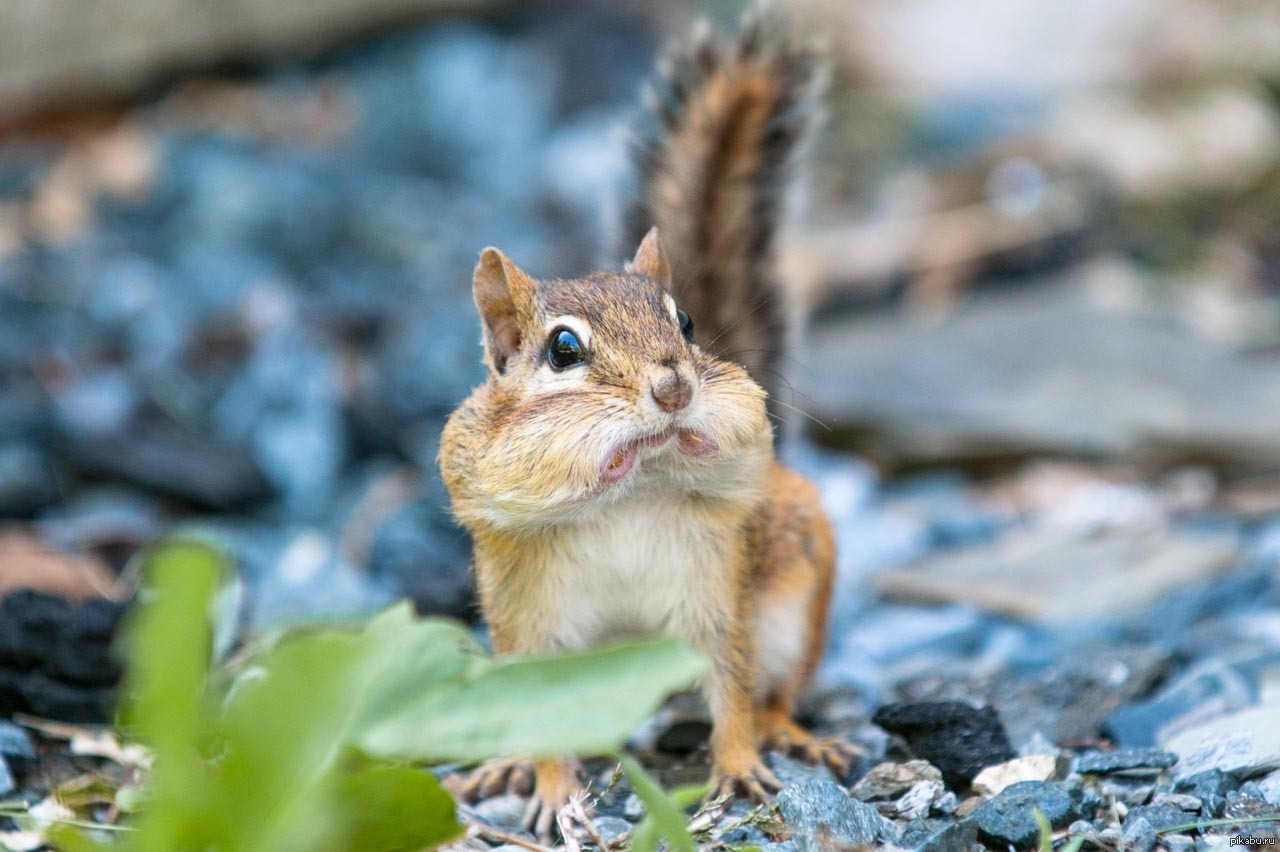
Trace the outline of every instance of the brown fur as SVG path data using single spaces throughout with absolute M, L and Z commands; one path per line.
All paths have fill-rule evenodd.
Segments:
M 632 148 L 636 180 L 623 217 L 620 251 L 629 250 L 651 226 L 657 226 L 672 262 L 673 294 L 694 319 L 696 342 L 718 356 L 743 365 L 774 399 L 778 393 L 782 356 L 788 351 L 796 310 L 786 289 L 778 285 L 774 254 L 776 235 L 795 154 L 814 119 L 818 77 L 814 56 L 807 49 L 765 32 L 763 20 L 748 20 L 735 42 L 720 43 L 704 32 L 672 50 L 647 94 L 648 110 L 637 119 Z
M 740 333 L 712 306 L 738 304 L 766 286 L 780 293 L 754 248 L 747 259 L 723 255 L 742 243 L 743 218 L 773 211 L 757 197 L 689 183 L 703 201 L 685 205 L 672 181 L 659 190 L 668 219 L 677 212 L 689 221 L 671 220 L 682 252 L 710 251 L 674 264 L 651 229 L 623 273 L 601 272 L 570 280 L 536 282 L 499 251 L 486 248 L 475 271 L 475 296 L 483 322 L 488 378 L 449 419 L 442 436 L 439 465 L 457 517 L 473 535 L 479 596 L 497 654 L 582 648 L 634 633 L 676 635 L 705 653 L 713 665 L 704 685 L 714 722 L 712 750 L 716 790 L 762 798 L 778 785 L 758 751 L 763 744 L 847 770 L 850 747 L 815 738 L 791 721 L 795 703 L 821 658 L 834 567 L 833 537 L 814 485 L 775 462 L 765 392 L 744 367 L 708 353 L 700 343 L 734 332 L 745 356 L 779 342 L 759 321 L 742 322 Z M 706 107 L 686 136 L 711 119 L 751 133 L 717 136 L 722 168 L 709 175 L 737 186 L 776 181 L 760 137 L 795 84 L 782 60 L 745 41 L 722 67 L 711 61 L 686 101 Z M 536 755 L 532 768 L 507 761 L 484 767 L 461 790 L 471 796 L 535 785 L 528 821 L 542 835 L 550 832 L 555 813 L 579 782 L 573 768 L 556 755 Z M 690 273 L 684 296 L 705 308 L 701 337 L 685 340 L 673 296 Z M 664 166 L 670 177 L 709 167 L 707 160 L 674 136 Z M 564 330 L 576 336 L 583 360 L 564 366 L 551 362 L 550 344 Z

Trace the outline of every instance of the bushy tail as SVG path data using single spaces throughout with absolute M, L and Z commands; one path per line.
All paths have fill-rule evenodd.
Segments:
M 633 144 L 634 188 L 623 216 L 619 257 L 628 257 L 648 229 L 656 224 L 673 272 L 673 296 L 694 320 L 696 342 L 712 354 L 743 364 L 774 399 L 781 357 L 788 351 L 793 311 L 789 295 L 778 279 L 775 258 L 776 237 L 799 146 L 816 116 L 817 64 L 814 52 L 766 31 L 766 22 L 757 14 L 744 22 L 736 40 L 716 41 L 705 27 L 665 58 L 647 94 L 646 112 L 638 123 Z

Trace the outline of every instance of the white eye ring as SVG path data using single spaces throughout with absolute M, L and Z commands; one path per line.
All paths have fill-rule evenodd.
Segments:
M 590 324 L 581 318 L 570 315 L 562 315 L 549 320 L 544 329 L 544 338 L 548 336 L 557 328 L 567 329 L 575 335 L 584 349 L 589 350 L 592 336 Z

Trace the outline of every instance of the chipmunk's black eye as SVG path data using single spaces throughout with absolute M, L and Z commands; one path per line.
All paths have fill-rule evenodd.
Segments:
M 548 361 L 554 370 L 562 370 L 583 362 L 585 358 L 585 351 L 577 335 L 565 328 L 558 328 L 552 332 L 548 342 Z
M 691 317 L 683 309 L 677 309 L 677 317 L 683 335 L 687 341 L 692 342 L 694 329 Z

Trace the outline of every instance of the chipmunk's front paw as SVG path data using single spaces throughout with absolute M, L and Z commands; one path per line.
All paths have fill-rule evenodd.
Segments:
M 523 820 L 523 827 L 542 841 L 552 841 L 556 830 L 558 814 L 569 802 L 571 796 L 584 788 L 581 767 L 576 762 L 562 761 L 539 761 L 535 769 L 536 782 L 534 791 L 527 805 Z
M 709 799 L 713 800 L 725 797 L 745 797 L 756 803 L 764 803 L 781 788 L 781 784 L 774 774 L 757 758 L 753 763 L 740 769 L 718 772 L 713 791 Z
M 473 804 L 481 800 L 505 793 L 513 793 L 520 796 L 529 796 L 534 790 L 534 768 L 532 762 L 509 759 L 500 759 L 487 762 L 474 770 L 452 790 L 463 801 Z

